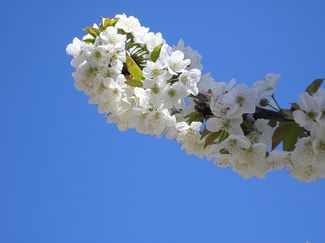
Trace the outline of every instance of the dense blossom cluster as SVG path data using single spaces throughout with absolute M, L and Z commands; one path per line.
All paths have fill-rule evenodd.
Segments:
M 116 124 L 120 130 L 135 128 L 139 133 L 150 134 L 158 137 L 165 136 L 170 139 L 175 139 L 188 154 L 193 154 L 210 159 L 218 166 L 231 168 L 245 178 L 255 176 L 262 179 L 269 170 L 280 168 L 287 168 L 292 176 L 304 182 L 325 177 L 325 90 L 314 86 L 299 96 L 301 100 L 288 110 L 280 108 L 274 97 L 275 87 L 281 76 L 274 74 L 267 74 L 264 79 L 258 81 L 251 87 L 236 83 L 235 79 L 228 82 L 217 82 L 208 74 L 201 74 L 201 55 L 184 45 L 183 40 L 173 47 L 167 45 L 161 33 L 149 32 L 149 28 L 141 26 L 137 19 L 123 14 L 111 18 L 102 18 L 99 26 L 95 24 L 85 29 L 88 34 L 81 40 L 74 38 L 73 42 L 67 46 L 67 53 L 73 57 L 72 66 L 76 69 L 74 73 L 75 87 L 89 96 L 89 103 L 98 105 L 99 112 L 107 115 L 107 122 Z M 284 151 L 275 150 L 276 145 L 283 143 Z

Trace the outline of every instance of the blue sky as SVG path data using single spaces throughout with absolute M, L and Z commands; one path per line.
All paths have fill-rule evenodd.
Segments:
M 133 131 L 120 133 L 114 125 L 108 125 L 103 116 L 97 114 L 96 107 L 88 105 L 86 96 L 74 90 L 69 57 L 65 53 L 65 46 L 76 36 L 81 36 L 83 27 L 98 21 L 99 15 L 110 16 L 124 12 L 139 18 L 142 23 L 156 32 L 161 31 L 168 43 L 172 44 L 181 38 L 203 55 L 204 72 L 210 72 L 218 81 L 225 81 L 235 77 L 240 82 L 250 83 L 263 77 L 268 72 L 282 73 L 282 79 L 277 91 L 280 102 L 284 107 L 294 100 L 313 78 L 325 77 L 324 61 L 325 51 L 325 2 L 321 0 L 273 1 L 121 1 L 100 0 L 84 1 L 20 1 L 6 0 L 1 3 L 1 30 L 2 48 L 0 88 L 1 92 L 0 147 L 0 243 L 181 243 L 211 242 L 234 243 L 304 243 L 307 239 L 311 243 L 325 243 L 324 223 L 325 180 L 305 184 L 292 179 L 286 171 L 276 171 L 269 174 L 265 180 L 245 180 L 229 170 L 215 167 L 210 162 L 186 155 L 175 142 L 138 134 Z

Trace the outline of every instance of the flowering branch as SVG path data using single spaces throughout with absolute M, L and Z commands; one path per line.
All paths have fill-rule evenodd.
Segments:
M 76 38 L 67 47 L 67 53 L 73 57 L 71 64 L 77 69 L 73 74 L 76 88 L 89 96 L 89 103 L 98 105 L 99 113 L 107 114 L 108 123 L 116 123 L 120 130 L 135 128 L 139 133 L 150 134 L 158 137 L 165 136 L 170 139 L 175 139 L 187 153 L 207 158 L 219 166 L 231 168 L 245 178 L 255 176 L 262 179 L 267 172 L 273 169 L 284 168 L 288 169 L 291 175 L 301 181 L 309 181 L 325 177 L 325 90 L 320 88 L 324 79 L 315 79 L 301 95 L 298 103 L 293 103 L 289 109 L 281 108 L 275 97 L 275 87 L 281 76 L 270 73 L 250 87 L 244 84 L 236 84 L 235 79 L 228 82 L 217 82 L 208 74 L 201 74 L 201 56 L 190 48 L 185 46 L 182 40 L 174 48 L 167 44 L 160 33 L 149 32 L 148 28 L 141 26 L 137 19 L 123 14 L 110 18 L 101 18 L 100 24 L 85 28 L 86 35 L 80 40 Z M 282 151 L 276 148 L 282 143 Z

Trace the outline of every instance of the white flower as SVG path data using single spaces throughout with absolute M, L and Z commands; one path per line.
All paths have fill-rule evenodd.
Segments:
M 103 91 L 99 96 L 98 112 L 103 113 L 107 113 L 112 111 L 113 110 L 117 110 L 122 104 L 120 103 L 123 98 L 125 94 L 125 84 L 123 83 L 110 78 L 105 78 L 103 81 L 103 86 L 105 87 Z
M 200 122 L 192 122 L 190 125 L 186 122 L 180 122 L 176 124 L 176 129 L 181 132 L 187 132 L 189 130 L 196 131 L 200 131 L 200 130 L 202 123 Z
M 88 61 L 87 63 L 86 61 L 79 65 L 79 66 L 77 70 L 71 75 L 74 77 L 75 81 L 75 86 L 77 90 L 80 90 L 86 92 L 87 94 L 91 94 L 94 89 L 94 79 L 96 78 L 97 72 L 97 67 L 91 66 Z
M 116 17 L 119 18 L 119 19 L 115 26 L 116 26 L 116 28 L 122 29 L 124 32 L 129 33 L 130 33 L 136 30 L 140 27 L 140 23 L 137 18 L 136 18 L 132 16 L 128 17 L 125 15 L 120 15 Z
M 324 153 L 325 155 L 325 124 L 316 124 L 311 131 L 312 143 L 313 148 L 316 154 L 317 153 Z M 325 161 L 324 162 L 325 164 Z
M 267 166 L 265 162 L 266 151 L 266 147 L 265 144 L 261 143 L 257 143 L 250 146 L 249 148 L 240 150 L 236 153 L 235 157 L 237 158 L 232 161 L 232 166 L 235 171 L 239 173 L 242 177 L 247 178 L 254 176 L 256 176 L 259 178 L 264 178 L 266 172 Z
M 145 44 L 146 40 L 146 36 L 149 30 L 150 29 L 142 26 L 141 26 L 132 31 L 133 36 L 134 34 L 134 39 L 136 43 L 143 44 Z
M 227 116 L 227 111 L 228 111 L 226 107 L 221 102 L 221 100 L 219 96 L 212 94 L 210 100 L 210 108 L 213 114 L 217 117 L 222 117 Z
M 193 122 L 189 125 L 185 122 L 181 122 L 176 124 L 176 129 L 180 132 L 177 136 L 177 141 L 181 143 L 182 144 L 182 148 L 189 154 L 195 154 L 199 156 L 199 157 L 203 157 L 204 155 L 204 145 L 202 140 L 201 139 L 200 130 L 202 123 L 200 122 Z
M 310 131 L 316 123 L 316 119 L 320 112 L 320 107 L 318 101 L 317 103 L 317 98 L 311 96 L 306 92 L 305 92 L 300 95 L 299 105 L 301 109 L 302 110 L 295 110 L 293 113 L 294 120 L 302 127 Z
M 236 135 L 229 135 L 229 136 L 226 140 L 219 144 L 220 148 L 224 148 L 225 149 L 231 154 L 236 152 L 241 149 L 248 149 L 251 145 L 250 141 L 244 136 Z
M 313 161 L 315 153 L 314 152 L 310 138 L 311 137 L 305 137 L 298 140 L 295 150 L 292 152 L 291 156 L 291 160 L 290 167 L 289 167 L 291 175 L 299 180 L 304 181 L 311 181 L 316 179 L 317 175 L 313 166 Z
M 117 51 L 124 50 L 125 48 L 125 46 L 126 36 L 117 33 L 117 29 L 114 27 L 110 26 L 100 33 L 99 38 L 96 38 L 95 45 L 107 45 L 106 48 L 114 50 L 114 52 Z
M 128 97 L 128 101 L 133 108 L 141 108 L 139 109 L 144 110 L 148 109 L 149 105 L 149 96 L 150 98 L 148 91 L 142 88 L 135 87 L 135 88 L 128 89 L 127 91 L 133 93 L 133 95 L 129 95 Z
M 87 62 L 87 58 L 84 54 L 84 53 L 83 49 L 87 46 L 91 46 L 89 45 L 84 43 L 77 38 L 74 38 L 72 43 L 67 46 L 66 51 L 67 54 L 72 56 L 73 58 L 71 62 L 71 65 L 76 68 L 77 68 L 85 62 Z
M 87 60 L 91 65 L 101 67 L 106 67 L 110 64 L 111 56 L 112 58 L 112 53 L 108 52 L 105 47 L 101 46 L 88 45 L 83 48 L 83 53 L 87 58 Z
M 206 74 L 201 75 L 201 77 L 200 81 L 198 85 L 198 88 L 200 92 L 208 92 L 210 90 L 214 89 L 216 82 L 213 78 L 210 73 L 206 73 Z
M 269 121 L 264 119 L 259 119 L 257 120 L 256 120 L 255 124 L 257 136 L 257 141 L 258 141 L 265 144 L 267 147 L 271 146 L 272 141 L 272 137 L 275 130 L 276 129 L 268 125 Z
M 263 80 L 257 81 L 254 83 L 254 87 L 257 91 L 259 95 L 263 97 L 267 96 L 271 96 L 273 95 L 275 91 L 275 87 L 280 79 L 281 75 L 279 74 L 268 73 L 265 77 L 265 79 Z
M 226 117 L 219 118 L 215 117 L 211 117 L 213 118 L 209 118 L 206 123 L 206 127 L 209 131 L 213 132 L 217 132 L 222 130 L 228 132 L 229 134 L 236 135 L 244 135 L 244 134 L 240 126 L 243 120 L 241 117 L 237 119 L 230 119 Z
M 325 165 L 324 160 L 325 162 L 325 153 L 316 153 L 313 160 L 313 167 L 318 178 L 325 178 Z
M 109 97 L 120 96 L 122 97 L 122 95 L 125 91 L 126 86 L 125 85 L 123 82 L 119 81 L 119 77 L 117 80 L 116 80 L 109 78 L 105 78 L 103 82 L 104 86 L 105 86 L 110 90 Z M 120 77 L 123 75 L 118 76 Z
M 165 41 L 162 37 L 162 34 L 160 33 L 154 33 L 150 32 L 146 34 L 145 39 L 146 46 L 149 52 L 153 51 L 154 48 L 161 44 L 165 43 Z
M 177 73 L 183 72 L 187 66 L 191 63 L 190 59 L 185 59 L 184 61 L 184 54 L 180 51 L 177 50 L 173 52 L 172 53 L 167 60 L 167 62 L 168 70 L 169 70 L 171 74 L 177 75 Z
M 167 128 L 175 126 L 176 122 L 176 121 L 175 117 L 170 115 L 169 111 L 166 109 L 158 109 L 158 110 L 150 112 L 146 120 L 146 129 L 149 133 L 154 135 L 158 137 L 160 137 L 164 134 L 167 129 Z
M 167 67 L 167 62 L 169 58 L 171 53 L 173 52 L 172 48 L 167 44 L 164 43 L 161 47 L 158 59 L 157 58 L 156 63 L 158 63 L 163 66 L 166 67 Z
M 66 49 L 66 53 L 71 56 L 75 57 L 79 55 L 80 55 L 81 49 L 82 45 L 83 47 L 83 42 L 78 39 L 79 38 L 74 38 L 72 43 L 67 46 Z
M 318 122 L 323 122 L 324 124 L 325 120 L 325 90 L 323 89 L 319 89 L 317 93 L 315 94 L 314 95 L 315 99 L 316 98 L 319 105 L 319 113 L 316 119 L 317 119 Z
M 201 74 L 201 71 L 197 69 L 193 69 L 189 71 L 187 71 L 185 70 L 179 77 L 179 82 L 183 85 L 184 85 L 188 94 L 192 94 L 196 96 L 197 95 L 199 91 L 198 90 L 197 83 L 199 82 Z
M 164 105 L 163 94 L 164 96 L 164 89 L 159 86 L 156 84 L 154 84 L 151 88 L 147 89 L 145 89 L 149 92 L 150 98 L 150 102 L 154 107 L 159 108 L 163 107 Z
M 291 155 L 289 152 L 273 150 L 274 151 L 269 152 L 269 154 L 266 158 L 266 161 L 268 170 L 277 169 L 282 169 L 289 165 L 292 161 L 291 160 Z
M 256 102 L 256 96 L 257 98 L 256 92 L 254 89 L 250 89 L 244 84 L 240 84 L 235 87 L 223 96 L 223 102 L 226 107 L 229 108 L 228 113 L 227 115 L 232 118 L 237 118 L 241 116 L 245 113 L 253 113 L 255 112 Z
M 175 46 L 174 45 L 173 50 L 178 50 L 184 53 L 184 55 L 186 59 L 190 59 L 191 61 L 189 68 L 190 68 L 202 69 L 202 65 L 201 62 L 202 56 L 196 51 L 195 51 L 190 47 L 185 47 L 184 41 L 182 39 L 178 41 L 177 46 Z
M 312 140 L 311 137 L 306 137 L 299 139 L 294 150 L 291 155 L 291 162 L 289 165 L 290 172 L 292 176 L 293 176 L 299 180 L 304 181 L 310 181 L 314 180 L 318 178 L 325 178 L 325 154 L 322 150 L 322 146 L 321 144 L 325 140 L 321 141 L 320 136 L 324 134 L 324 127 L 320 127 L 318 131 L 313 131 L 319 134 L 313 136 L 315 140 Z
M 219 98 L 219 97 L 223 95 L 227 92 L 232 89 L 236 82 L 235 78 L 231 80 L 227 83 L 223 82 L 217 82 L 213 79 L 209 73 L 201 76 L 201 78 L 198 84 L 198 88 L 200 92 L 206 92 L 211 91 L 213 95 Z
M 141 129 L 138 129 L 138 127 L 141 127 L 141 122 L 143 122 L 142 118 L 145 117 L 146 117 L 147 113 L 143 112 L 142 110 L 136 109 L 132 109 L 128 110 L 129 115 L 128 116 L 127 125 L 128 123 L 128 128 L 136 128 L 139 133 Z M 141 132 L 143 132 L 142 130 Z
M 173 76 L 164 68 L 166 67 L 159 63 L 153 63 L 155 62 L 148 61 L 146 65 L 143 70 L 143 74 L 146 79 L 144 82 L 144 87 L 146 88 L 150 88 L 157 84 L 161 87 L 165 86 L 166 85 L 166 81 L 170 79 Z
M 177 82 L 172 85 L 169 84 L 165 86 L 165 87 L 163 90 L 162 98 L 164 102 L 163 103 L 164 108 L 171 108 L 175 107 L 176 108 L 180 108 L 182 103 L 182 99 L 187 95 L 187 91 L 184 87 L 183 85 L 179 84 L 179 82 Z

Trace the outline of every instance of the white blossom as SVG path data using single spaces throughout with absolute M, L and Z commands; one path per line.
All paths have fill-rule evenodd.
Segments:
M 141 26 L 140 23 L 138 19 L 132 16 L 127 17 L 124 13 L 123 15 L 119 15 L 115 16 L 120 19 L 118 21 L 116 24 L 116 28 L 122 29 L 124 32 L 129 33 L 136 31 Z
M 146 45 L 147 48 L 150 52 L 154 50 L 154 48 L 161 44 L 165 43 L 165 41 L 162 37 L 162 35 L 163 34 L 159 33 L 154 34 L 156 33 L 149 32 L 145 37 L 145 41 Z
M 214 132 L 225 131 L 229 133 L 229 134 L 238 135 L 244 135 L 244 134 L 240 126 L 243 120 L 242 118 L 232 119 L 224 117 L 218 117 L 220 118 L 214 117 L 210 118 L 209 118 L 206 123 L 206 127 L 209 131 Z
M 265 77 L 265 79 L 263 80 L 256 81 L 254 84 L 254 88 L 256 89 L 258 94 L 262 97 L 271 96 L 273 95 L 275 91 L 275 87 L 280 79 L 280 76 L 282 76 L 278 74 L 268 73 Z
M 167 67 L 171 74 L 176 75 L 177 75 L 177 73 L 183 72 L 187 66 L 191 63 L 190 59 L 185 59 L 184 61 L 184 55 L 181 51 L 177 50 L 173 52 L 172 52 L 170 56 L 168 57 L 167 62 Z
M 275 130 L 275 128 L 270 126 L 268 123 L 269 123 L 269 121 L 264 119 L 259 119 L 257 120 L 256 120 L 254 125 L 255 125 L 256 130 L 254 132 L 250 133 L 250 139 L 252 135 L 255 138 L 251 139 L 255 142 L 259 142 L 264 144 L 268 147 L 270 147 L 272 142 L 272 137 Z
M 201 71 L 197 69 L 193 69 L 189 71 L 187 71 L 185 70 L 179 77 L 179 83 L 183 85 L 184 85 L 185 88 L 189 96 L 189 94 L 197 95 L 199 91 L 198 90 L 197 83 L 199 82 L 201 74 Z
M 111 26 L 108 26 L 106 30 L 102 31 L 99 36 L 99 38 L 97 38 L 95 44 L 98 45 L 106 45 L 106 48 L 114 52 L 122 50 L 124 50 L 125 46 L 126 36 L 118 33 L 117 29 Z
M 324 123 L 322 124 L 318 124 L 315 126 L 313 128 L 311 132 L 312 144 L 315 153 L 323 153 L 325 156 L 325 125 Z M 324 162 L 325 164 L 325 161 Z
M 187 91 L 184 86 L 178 83 L 175 83 L 171 85 L 170 84 L 166 85 L 163 90 L 162 98 L 164 102 L 163 104 L 164 108 L 172 108 L 174 107 L 179 108 L 182 106 L 183 102 L 183 98 L 186 97 L 187 93 Z
M 80 55 L 80 54 L 83 44 L 84 43 L 77 38 L 74 38 L 72 43 L 67 46 L 66 48 L 66 52 L 67 54 L 72 56 L 75 57 L 79 55 Z
M 230 80 L 228 83 L 224 82 L 219 82 L 215 81 L 209 73 L 202 75 L 200 80 L 198 84 L 198 88 L 200 92 L 206 92 L 211 91 L 214 96 L 219 98 L 232 89 L 236 82 L 236 80 L 234 79 Z
M 148 61 L 146 65 L 143 70 L 143 74 L 146 79 L 144 83 L 144 87 L 147 88 L 151 88 L 156 84 L 160 86 L 160 87 L 164 87 L 166 85 L 166 81 L 170 79 L 172 76 L 168 71 L 165 66 L 160 63 Z
M 216 82 L 209 73 L 201 75 L 201 55 L 190 47 L 186 47 L 181 39 L 176 46 L 172 47 L 165 42 L 161 33 L 149 32 L 149 28 L 142 26 L 137 18 L 123 14 L 114 16 L 114 24 L 109 26 L 93 24 L 93 29 L 85 30 L 89 32 L 80 40 L 76 37 L 66 48 L 67 54 L 72 56 L 71 64 L 75 69 L 72 75 L 75 81 L 75 88 L 87 94 L 89 103 L 98 105 L 98 112 L 107 115 L 107 123 L 115 123 L 120 130 L 134 129 L 139 133 L 148 134 L 158 137 L 166 136 L 167 138 L 176 140 L 187 153 L 206 158 L 214 162 L 217 166 L 230 168 L 244 178 L 256 177 L 264 178 L 267 171 L 280 168 L 288 169 L 291 175 L 301 181 L 310 181 L 320 178 L 325 178 L 325 90 L 321 88 L 310 90 L 300 95 L 300 101 L 290 110 L 279 110 L 274 97 L 275 87 L 281 75 L 270 73 L 263 79 L 254 83 L 253 88 L 243 84 L 236 85 L 235 79 L 225 82 Z M 302 128 L 300 136 L 292 151 L 271 150 L 272 139 L 275 129 L 283 123 L 283 119 L 287 119 L 290 123 L 294 121 Z M 267 119 L 260 119 L 264 107 L 273 110 Z M 152 51 L 160 50 L 156 59 L 154 55 L 158 54 Z M 130 55 L 127 63 L 126 52 Z M 276 119 L 271 116 L 278 112 Z M 259 110 L 255 113 L 257 105 Z
M 317 103 L 317 98 L 311 96 L 306 92 L 300 95 L 299 105 L 301 109 L 302 110 L 297 110 L 293 112 L 293 115 L 296 122 L 301 126 L 310 131 L 316 123 L 316 119 L 318 116 L 320 112 L 320 107 L 318 101 Z
M 223 96 L 223 102 L 226 107 L 230 109 L 228 111 L 228 116 L 234 118 L 240 117 L 242 114 L 247 113 L 253 113 L 255 112 L 256 100 L 257 94 L 256 96 L 256 91 L 253 89 L 248 88 L 245 84 L 241 84 L 236 86 Z
M 202 56 L 196 51 L 195 51 L 190 47 L 185 47 L 184 41 L 182 40 L 183 39 L 179 40 L 176 46 L 174 46 L 173 50 L 178 50 L 184 53 L 185 60 L 186 59 L 190 59 L 191 61 L 189 68 L 193 69 L 197 69 L 201 70 L 202 69 L 202 65 L 201 62 Z

